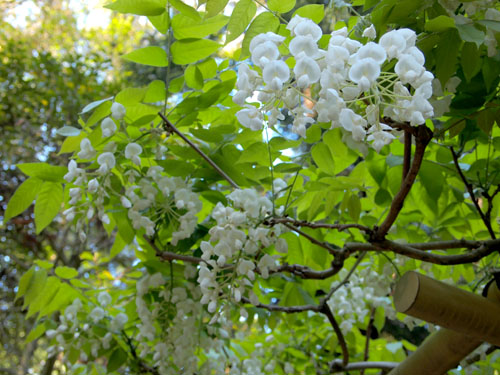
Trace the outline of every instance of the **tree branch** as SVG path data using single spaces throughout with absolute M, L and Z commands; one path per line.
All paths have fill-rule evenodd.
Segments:
M 486 217 L 482 211 L 478 201 L 475 196 L 472 184 L 470 184 L 465 176 L 462 171 L 458 161 L 458 156 L 455 151 L 453 147 L 450 147 L 450 151 L 451 151 L 454 163 L 458 173 L 464 184 L 468 192 L 473 203 L 489 233 L 492 239 L 495 239 L 496 237 L 492 228 L 490 220 Z
M 370 313 L 370 317 L 369 322 L 367 326 L 366 332 L 366 336 L 364 352 L 363 359 L 365 361 L 367 361 L 369 357 L 369 346 L 371 333 L 373 328 L 375 311 L 376 309 L 372 306 Z M 366 369 L 361 369 L 360 375 L 364 375 L 364 370 Z
M 357 362 L 351 363 L 343 367 L 341 360 L 336 359 L 330 363 L 330 372 L 333 373 L 353 371 L 365 369 L 373 369 L 390 370 L 398 366 L 400 364 L 396 362 Z
M 298 220 L 288 217 L 277 217 L 269 220 L 270 226 L 281 223 L 284 224 L 288 223 L 293 225 L 297 227 L 307 227 L 317 229 L 319 228 L 332 229 L 340 231 L 344 231 L 351 228 L 358 229 L 367 233 L 371 233 L 373 231 L 369 227 L 358 224 L 330 224 L 318 222 L 309 222 L 302 220 Z
M 234 188 L 239 190 L 239 187 L 227 174 L 196 145 L 191 141 L 170 122 L 160 111 L 158 114 L 163 121 L 165 126 L 165 130 L 169 132 L 173 132 L 180 137 L 204 159 Z
M 412 135 L 409 131 L 405 130 L 404 133 L 404 154 L 403 159 L 402 178 L 402 182 L 403 182 L 408 174 L 410 167 L 411 160 L 412 142 Z
M 327 243 L 318 240 L 306 233 L 297 228 L 290 224 L 286 223 L 283 224 L 283 225 L 296 232 L 307 239 L 312 243 L 317 245 L 327 250 L 330 254 L 334 255 L 338 253 L 340 251 L 337 249 L 335 249 Z
M 271 311 L 277 311 L 287 313 L 298 313 L 307 311 L 320 312 L 320 306 L 316 305 L 289 306 L 283 306 L 259 303 L 254 307 L 262 308 Z M 252 304 L 248 298 L 242 297 L 243 302 L 248 304 Z
M 348 365 L 349 361 L 349 354 L 347 345 L 345 339 L 341 330 L 327 303 L 326 302 L 321 305 L 321 312 L 326 315 L 334 330 L 337 336 L 342 351 L 343 357 L 342 364 L 344 367 Z
M 347 252 L 362 251 L 389 251 L 412 258 L 436 264 L 445 265 L 453 265 L 470 263 L 475 262 L 487 256 L 495 251 L 500 249 L 500 239 L 479 241 L 470 241 L 477 243 L 478 247 L 465 254 L 449 255 L 433 254 L 413 247 L 412 244 L 402 244 L 388 240 L 376 241 L 372 241 L 372 243 L 363 243 L 349 242 L 345 244 L 344 248 Z M 451 240 L 444 243 L 451 246 L 449 248 L 457 248 L 450 245 Z M 457 243 L 463 242 L 463 240 L 458 240 Z
M 415 128 L 416 148 L 414 157 L 410 168 L 405 178 L 402 182 L 400 190 L 396 195 L 393 200 L 388 214 L 384 221 L 376 231 L 373 237 L 378 240 L 383 239 L 401 211 L 405 200 L 414 183 L 420 168 L 424 156 L 425 150 L 432 137 L 432 131 L 424 125 L 421 125 Z
M 159 257 L 163 260 L 170 261 L 174 260 L 178 260 L 186 262 L 200 264 L 198 263 L 205 262 L 202 258 L 198 258 L 193 256 L 178 254 L 166 251 L 164 251 L 160 250 L 152 240 L 145 235 L 143 237 L 148 243 L 155 251 L 158 257 Z

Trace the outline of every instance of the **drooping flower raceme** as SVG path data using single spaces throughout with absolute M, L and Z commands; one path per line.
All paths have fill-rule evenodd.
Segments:
M 264 125 L 273 126 L 277 124 L 282 111 L 287 111 L 294 117 L 292 131 L 305 138 L 307 127 L 316 121 L 327 122 L 333 127 L 340 127 L 349 147 L 360 149 L 363 142 L 371 142 L 374 149 L 378 151 L 395 138 L 390 127 L 385 124 L 382 115 L 398 122 L 408 122 L 414 126 L 424 124 L 425 120 L 433 116 L 433 109 L 428 100 L 432 95 L 432 85 L 433 75 L 424 68 L 425 57 L 415 45 L 416 35 L 411 29 L 392 30 L 381 36 L 378 42 L 372 41 L 377 37 L 373 25 L 364 30 L 363 36 L 370 40 L 364 45 L 348 36 L 347 27 L 332 32 L 326 49 L 319 48 L 318 43 L 322 36 L 321 28 L 309 19 L 295 15 L 286 27 L 290 30 L 291 40 L 271 32 L 257 35 L 250 43 L 251 61 L 260 69 L 252 69 L 248 64 L 241 64 L 234 101 L 245 107 L 236 114 L 241 125 L 259 131 Z M 250 97 L 258 97 L 259 106 L 245 104 Z M 281 54 L 282 46 L 287 46 L 289 53 Z M 406 92 L 401 95 L 401 86 Z M 310 98 L 311 93 L 318 95 Z

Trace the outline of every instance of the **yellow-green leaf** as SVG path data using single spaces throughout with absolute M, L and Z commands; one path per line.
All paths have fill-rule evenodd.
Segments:
M 227 28 L 227 32 L 226 43 L 231 42 L 244 32 L 247 27 L 256 13 L 257 7 L 253 0 L 239 0 L 236 4 L 232 12 Z
M 21 184 L 17 189 L 9 201 L 4 217 L 4 222 L 7 222 L 9 219 L 18 215 L 27 209 L 32 203 L 35 199 L 41 186 L 42 186 L 43 182 L 41 179 L 34 177 L 30 177 Z
M 164 67 L 168 66 L 168 59 L 166 51 L 160 47 L 154 46 L 150 46 L 135 50 L 129 53 L 121 56 L 122 58 L 132 62 L 138 63 L 144 65 L 154 66 L 159 67 Z
M 192 63 L 205 58 L 209 56 L 218 50 L 220 46 L 217 42 L 211 40 L 205 39 L 192 40 L 182 40 L 174 42 L 171 47 L 171 51 L 174 63 L 180 65 L 184 65 Z
M 46 181 L 42 185 L 37 197 L 34 210 L 35 218 L 36 233 L 39 233 L 53 220 L 60 210 L 63 199 L 63 189 L 62 184 L 53 182 Z

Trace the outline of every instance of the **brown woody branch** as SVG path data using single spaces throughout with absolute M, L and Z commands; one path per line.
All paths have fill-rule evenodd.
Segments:
M 287 313 L 298 313 L 307 311 L 320 312 L 320 306 L 316 305 L 289 306 L 281 306 L 273 304 L 265 304 L 259 303 L 254 307 L 262 308 L 271 311 L 275 311 Z M 249 304 L 251 304 L 250 300 L 246 297 L 242 297 L 242 302 Z
M 477 241 L 470 241 L 479 245 L 472 250 L 463 254 L 449 255 L 445 255 L 430 253 L 412 246 L 412 244 L 402 244 L 387 240 L 378 241 L 370 243 L 361 243 L 349 242 L 345 244 L 344 249 L 346 252 L 363 251 L 389 251 L 415 259 L 431 263 L 443 265 L 455 265 L 475 262 L 500 249 L 500 240 L 496 239 L 495 240 Z M 456 248 L 461 246 L 453 246 L 450 241 L 445 241 L 449 248 Z M 457 240 L 457 244 L 465 242 L 463 240 Z M 439 242 L 435 244 L 439 247 Z
M 226 173 L 197 146 L 191 141 L 170 122 L 160 111 L 158 114 L 163 121 L 164 125 L 166 131 L 175 133 L 180 137 L 208 163 L 209 163 L 211 167 L 215 169 L 234 189 L 239 189 L 239 187 Z
M 411 188 L 414 183 L 422 163 L 426 147 L 432 138 L 432 131 L 424 125 L 421 125 L 413 129 L 408 129 L 409 133 L 410 131 L 415 135 L 416 145 L 415 154 L 410 168 L 405 178 L 402 182 L 400 190 L 393 199 L 389 212 L 383 223 L 377 229 L 373 237 L 374 239 L 379 240 L 383 239 L 396 219 L 403 207 L 404 202 Z
M 412 135 L 409 131 L 405 130 L 404 135 L 404 153 L 403 157 L 402 178 L 402 183 L 408 174 L 410 167 L 411 161 L 412 139 Z
M 478 199 L 476 198 L 474 193 L 472 184 L 470 184 L 465 176 L 462 171 L 458 161 L 458 156 L 453 147 L 450 147 L 450 149 L 456 169 L 466 188 L 474 205 L 489 233 L 491 238 L 495 239 L 496 237 L 492 228 L 491 224 L 490 219 L 486 217 L 479 205 Z
M 337 251 L 339 250 L 335 249 L 327 243 L 325 242 L 320 241 L 308 234 L 304 232 L 290 224 L 286 223 L 283 224 L 283 225 L 309 240 L 310 242 L 327 250 L 330 254 L 334 255 L 339 252 Z
M 297 227 L 307 227 L 315 229 L 321 228 L 342 231 L 353 228 L 354 229 L 358 229 L 367 233 L 371 233 L 373 231 L 369 227 L 358 224 L 330 224 L 318 222 L 309 222 L 302 220 L 298 220 L 288 217 L 277 217 L 269 220 L 269 224 L 272 225 L 281 223 L 284 224 L 288 223 L 293 225 Z
M 400 364 L 396 362 L 358 362 L 350 363 L 345 366 L 342 365 L 342 361 L 336 359 L 330 363 L 330 372 L 333 373 L 353 371 L 368 369 L 391 370 Z
M 344 336 L 335 318 L 328 305 L 325 300 L 325 303 L 322 303 L 320 307 L 322 309 L 319 311 L 326 315 L 336 334 L 338 339 L 339 344 L 341 347 L 343 357 L 342 364 L 343 366 L 347 366 L 349 362 L 349 354 L 347 344 L 345 340 Z

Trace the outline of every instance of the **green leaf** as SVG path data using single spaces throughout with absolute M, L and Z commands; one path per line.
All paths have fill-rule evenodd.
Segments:
M 18 215 L 27 209 L 32 203 L 35 199 L 43 183 L 41 179 L 34 177 L 30 177 L 23 182 L 17 189 L 9 201 L 4 217 L 4 223 L 11 219 L 10 218 L 14 217 Z
M 37 196 L 34 212 L 35 218 L 36 233 L 39 234 L 55 217 L 61 209 L 61 204 L 63 201 L 63 189 L 62 184 L 53 182 L 46 181 L 42 186 Z
M 61 278 L 66 279 L 71 279 L 77 276 L 78 275 L 78 271 L 74 268 L 65 266 L 60 266 L 55 269 L 55 274 Z
M 485 85 L 488 91 L 493 87 L 496 87 L 496 83 L 498 78 L 500 74 L 500 65 L 495 59 L 487 57 L 489 58 L 483 58 L 482 73 Z
M 168 0 L 170 4 L 182 14 L 191 18 L 196 21 L 200 21 L 201 17 L 197 11 L 193 8 L 182 1 L 180 0 Z
M 328 146 L 323 143 L 317 143 L 312 147 L 311 152 L 314 161 L 320 170 L 331 175 L 335 175 L 334 161 L 329 150 Z
M 25 317 L 28 318 L 38 312 L 52 300 L 56 294 L 59 288 L 61 283 L 59 279 L 53 276 L 48 277 L 44 287 L 29 306 L 28 312 Z
M 269 31 L 274 32 L 278 29 L 280 23 L 278 18 L 273 14 L 269 12 L 264 12 L 260 14 L 253 20 L 245 34 L 245 36 L 242 45 L 242 49 L 241 58 L 245 57 L 249 55 L 249 49 L 250 43 L 253 38 L 259 34 L 264 33 Z
M 217 33 L 218 31 L 228 23 L 229 18 L 223 15 L 220 15 L 200 21 L 196 21 L 182 14 L 178 14 L 172 18 L 172 28 L 176 39 L 190 39 L 188 38 L 200 39 L 209 35 Z
M 297 0 L 267 0 L 267 4 L 270 10 L 281 13 L 285 13 L 290 11 L 295 7 L 296 1 Z
M 115 237 L 115 239 L 112 247 L 110 250 L 110 258 L 112 258 L 114 257 L 122 251 L 126 245 L 126 243 L 118 233 Z
M 123 59 L 140 64 L 145 65 L 160 67 L 164 67 L 168 66 L 168 59 L 166 51 L 160 47 L 154 46 L 149 46 L 147 47 L 141 48 L 133 51 L 127 54 L 121 56 Z
M 208 18 L 216 16 L 218 14 L 224 9 L 228 2 L 228 0 L 207 0 L 206 3 L 206 17 Z
M 480 68 L 481 58 L 480 60 L 478 49 L 475 43 L 470 42 L 466 42 L 463 46 L 461 56 L 461 64 L 465 77 L 468 82 L 479 72 Z
M 144 97 L 147 90 L 146 88 L 125 88 L 119 92 L 115 97 L 115 101 L 126 106 L 138 103 L 142 101 Z
M 52 262 L 40 259 L 38 259 L 33 262 L 40 267 L 48 270 L 53 268 L 54 264 Z
M 496 20 L 480 20 L 476 22 L 496 32 L 500 32 L 500 21 Z
M 60 127 L 62 128 L 57 129 L 56 133 L 59 135 L 64 136 L 78 136 L 80 133 L 81 131 L 82 130 L 71 126 L 64 125 L 66 126 Z
M 97 107 L 103 103 L 107 101 L 113 100 L 113 97 L 109 97 L 107 98 L 90 103 L 86 106 L 83 109 L 80 113 L 81 114 L 83 114 L 89 112 Z
M 118 228 L 118 232 L 127 245 L 132 242 L 135 236 L 135 231 L 129 220 L 127 214 L 126 216 L 126 211 L 117 211 L 112 214 Z
M 461 44 L 461 40 L 456 30 L 455 29 L 451 29 L 443 33 L 436 49 L 436 75 L 443 87 L 456 70 L 456 65 L 459 49 Z
M 31 177 L 36 177 L 44 181 L 49 181 L 56 182 L 63 181 L 63 177 L 68 171 L 66 167 L 56 166 L 50 165 L 46 163 L 24 163 L 15 165 L 25 174 Z
M 184 65 L 192 63 L 198 61 L 207 57 L 218 50 L 221 46 L 216 42 L 211 40 L 205 39 L 200 39 L 196 40 L 182 40 L 174 42 L 171 47 L 171 51 L 174 63 L 180 65 Z
M 122 348 L 118 347 L 112 353 L 107 364 L 107 369 L 108 373 L 111 372 L 115 371 L 121 367 L 122 365 L 126 363 L 127 359 L 127 354 Z
M 166 9 L 166 5 L 164 0 L 118 0 L 103 7 L 116 11 L 120 13 L 129 13 L 138 15 L 151 16 L 156 16 L 164 13 Z
M 153 80 L 148 86 L 144 97 L 143 100 L 146 103 L 153 103 L 157 102 L 164 101 L 166 97 L 166 91 L 165 82 L 160 80 Z
M 478 48 L 484 41 L 485 37 L 485 33 L 482 31 L 476 28 L 474 25 L 470 24 L 465 24 L 463 25 L 457 25 L 457 29 L 462 40 L 466 42 L 471 42 L 475 43 Z
M 437 17 L 430 20 L 426 22 L 424 28 L 426 31 L 435 32 L 441 32 L 447 29 L 451 28 L 455 28 L 455 20 L 452 18 L 448 16 L 441 15 Z
M 432 198 L 436 203 L 442 193 L 445 182 L 445 179 L 439 167 L 434 164 L 423 162 L 419 174 L 420 181 L 431 198 Z
M 27 344 L 40 337 L 45 333 L 46 329 L 45 323 L 40 323 L 42 324 L 39 324 L 31 330 L 25 340 L 25 344 Z
M 24 296 L 30 284 L 30 283 L 35 271 L 35 267 L 31 267 L 28 271 L 23 274 L 19 281 L 18 290 L 16 294 L 15 301 L 19 298 Z
M 318 4 L 310 4 L 302 7 L 296 10 L 293 14 L 293 16 L 298 15 L 302 17 L 308 18 L 315 22 L 316 23 L 320 23 L 324 17 L 325 13 L 324 10 L 324 5 Z
M 187 86 L 194 89 L 201 89 L 203 86 L 203 76 L 201 72 L 197 66 L 191 65 L 189 66 L 188 66 L 184 73 L 185 73 L 185 81 Z
M 169 16 L 167 12 L 163 12 L 162 14 L 155 16 L 149 16 L 148 18 L 151 23 L 155 28 L 158 31 L 163 34 L 164 34 L 168 31 L 169 25 Z
M 30 280 L 29 285 L 24 296 L 24 300 L 23 309 L 25 308 L 33 301 L 39 296 L 40 292 L 44 287 L 47 279 L 47 271 L 44 269 L 36 270 Z
M 356 222 L 358 221 L 360 216 L 361 210 L 361 204 L 359 196 L 356 194 L 352 194 L 349 199 L 347 206 L 347 209 L 348 213 L 352 219 Z
M 257 7 L 253 0 L 241 0 L 236 3 L 228 23 L 227 30 L 226 44 L 232 41 L 242 34 L 249 24 L 255 15 Z
M 50 302 L 42 308 L 39 314 L 38 319 L 46 315 L 53 313 L 53 312 L 62 310 L 63 308 L 73 301 L 78 294 L 69 284 L 65 283 L 61 283 L 58 291 L 56 295 L 52 298 Z
M 496 120 L 496 109 L 494 108 L 487 108 L 481 111 L 480 111 L 476 119 L 478 127 L 486 134 L 490 134 L 492 128 Z
M 380 188 L 375 195 L 374 200 L 377 205 L 382 206 L 386 206 L 390 204 L 392 200 L 391 194 L 386 190 L 382 188 Z

